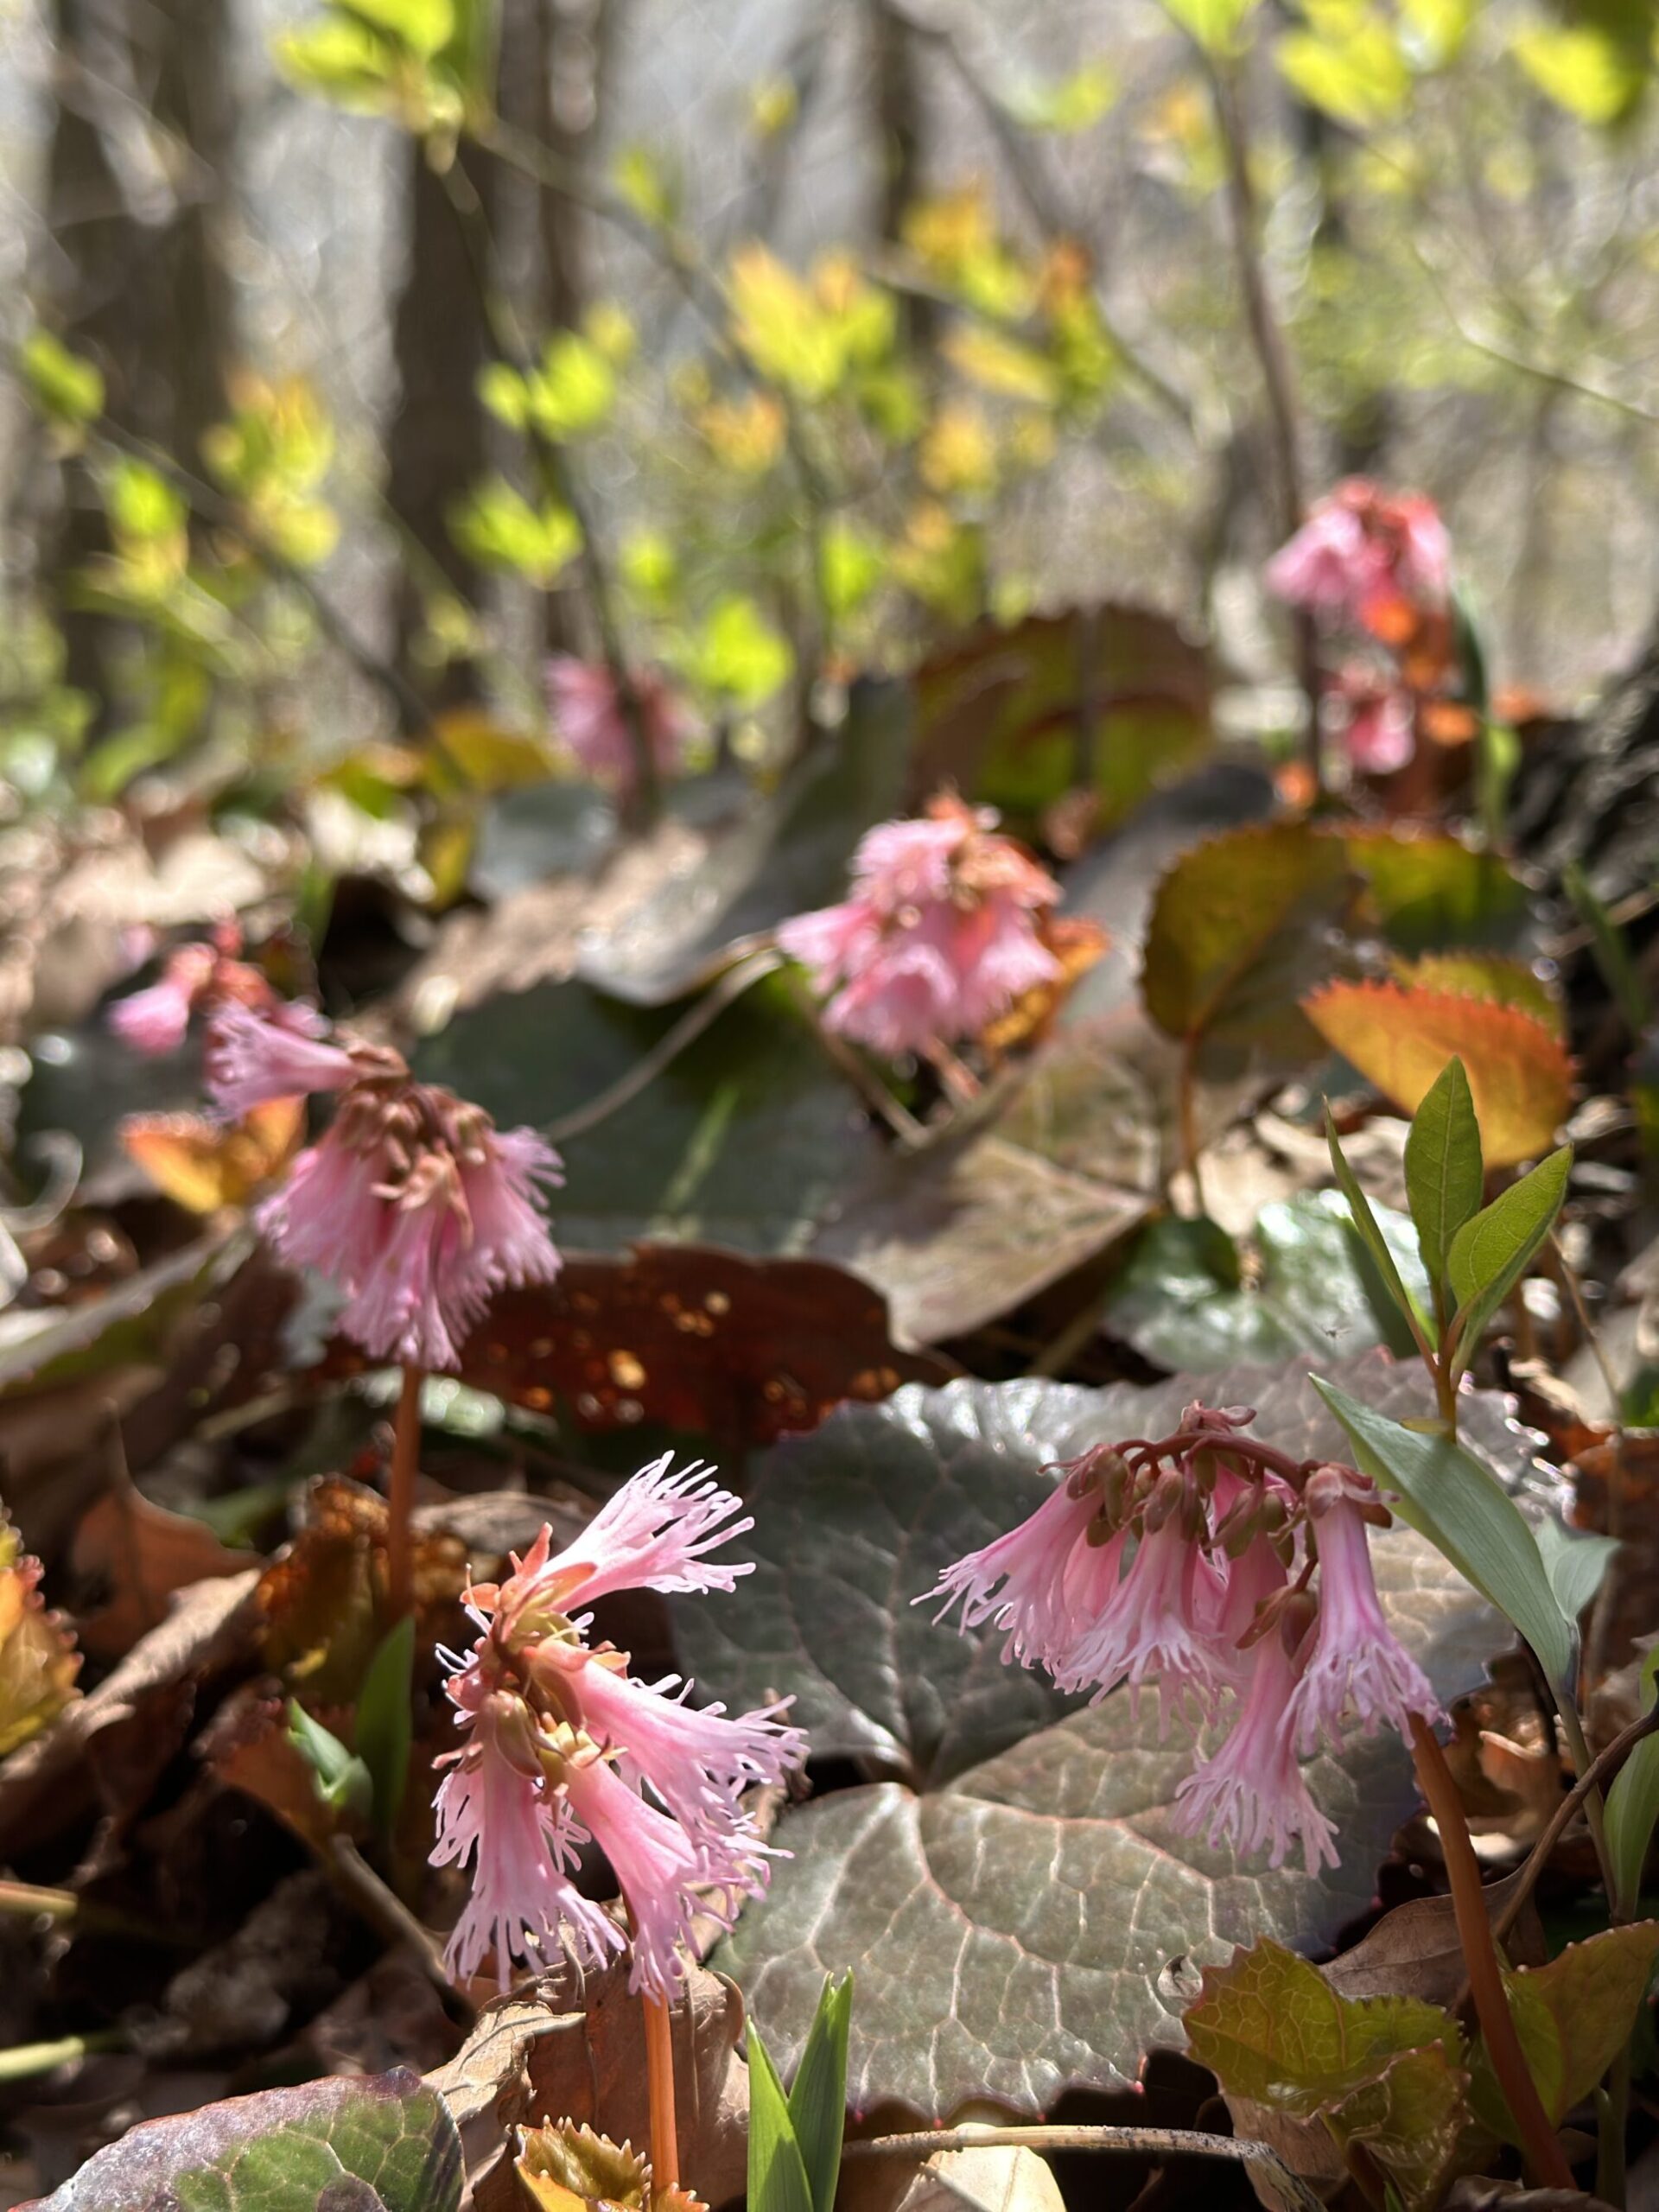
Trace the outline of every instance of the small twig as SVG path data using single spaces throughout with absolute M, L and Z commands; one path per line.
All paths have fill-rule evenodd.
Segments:
M 637 826 L 654 820 L 659 805 L 659 779 L 649 728 L 624 644 L 613 582 L 599 545 L 594 518 L 563 448 L 542 433 L 532 416 L 524 426 L 528 450 L 543 497 L 568 509 L 575 524 L 580 542 L 579 559 L 603 658 L 629 735 L 635 775 L 627 799 Z M 495 281 L 496 257 L 484 203 L 457 156 L 442 172 L 442 181 L 458 224 L 466 256 L 493 348 L 503 362 L 527 381 L 537 373 L 530 345 L 511 306 Z
M 398 1621 L 413 1610 L 414 1502 L 419 1471 L 423 1370 L 417 1364 L 406 1363 L 403 1369 L 399 1399 L 394 1420 L 388 1508 L 387 1599 L 390 1619 Z
M 89 430 L 91 440 L 140 461 L 171 484 L 201 519 L 234 536 L 259 568 L 305 598 L 321 628 L 338 650 L 390 697 L 405 725 L 429 737 L 433 725 L 426 705 L 399 670 L 359 639 L 311 576 L 267 542 L 238 506 L 146 440 L 128 432 L 105 417 Z
M 555 1144 L 584 1133 L 607 1119 L 641 1092 L 697 1039 L 740 995 L 784 965 L 782 955 L 767 949 L 730 968 L 621 1077 L 581 1107 L 544 1127 L 543 1135 Z
M 1617 1772 L 1639 1742 L 1659 1729 L 1659 1706 L 1630 1724 L 1607 1745 L 1562 1797 L 1516 1876 L 1501 1911 L 1492 1916 L 1493 1936 L 1498 1942 L 1505 1941 L 1567 1826 L 1593 1789 L 1597 1790 Z
M 454 2012 L 470 2018 L 473 2008 L 446 1971 L 440 1949 L 434 1938 L 362 1856 L 349 1837 L 339 1834 L 332 1839 L 329 1853 L 331 1869 L 346 1895 L 368 1923 L 390 1942 L 407 1947 L 426 1978 Z
M 918 2158 L 976 2148 L 1021 2147 L 1039 2151 L 1073 2151 L 1156 2158 L 1183 2155 L 1224 2159 L 1271 2172 L 1276 2197 L 1314 2212 L 1320 2200 L 1266 2145 L 1209 2133 L 1149 2126 L 1049 2124 L 1025 2126 L 970 2123 L 952 2128 L 918 2131 L 846 2142 L 842 2156 L 848 2159 L 874 2156 Z

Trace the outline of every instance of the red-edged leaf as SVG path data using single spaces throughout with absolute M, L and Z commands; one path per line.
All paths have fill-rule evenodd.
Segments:
M 1408 988 L 1393 982 L 1335 982 L 1304 999 L 1303 1008 L 1323 1038 L 1397 1108 L 1414 1113 L 1452 1058 L 1461 1058 L 1467 1072 L 1487 1168 L 1515 1164 L 1545 1152 L 1571 1108 L 1572 1066 L 1564 1045 L 1539 1020 L 1515 1007 L 1499 1005 L 1458 993 Z

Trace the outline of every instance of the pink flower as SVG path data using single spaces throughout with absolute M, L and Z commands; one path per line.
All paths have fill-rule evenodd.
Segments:
M 1307 1873 L 1314 1877 L 1323 1864 L 1337 1865 L 1334 1825 L 1315 1806 L 1297 1761 L 1292 1711 L 1299 1670 L 1276 1629 L 1257 1643 L 1243 1706 L 1218 1751 L 1179 1783 L 1176 1794 L 1175 1827 L 1183 1834 L 1205 1834 L 1212 1848 L 1229 1843 L 1243 1857 L 1268 1849 L 1269 1866 L 1279 1867 L 1297 1836 L 1302 1840 Z
M 529 1960 L 552 1941 L 592 1960 L 622 1942 L 616 1923 L 571 1893 L 567 1873 L 576 1845 L 590 1840 L 602 1850 L 618 1881 L 632 1930 L 631 1986 L 666 1996 L 682 1977 L 695 1914 L 730 1927 L 743 1898 L 765 1888 L 772 1856 L 741 1800 L 753 1785 L 777 1785 L 805 1757 L 805 1737 L 784 1721 L 785 1703 L 732 1717 L 718 1704 L 696 1708 L 676 1676 L 654 1685 L 628 1676 L 626 1654 L 590 1644 L 566 1606 L 620 1587 L 732 1588 L 743 1564 L 704 1565 L 705 1553 L 738 1530 L 729 1519 L 737 1501 L 693 1468 L 675 1478 L 666 1458 L 640 1471 L 595 1518 L 586 1538 L 554 1557 L 547 1527 L 507 1580 L 469 1593 L 481 1634 L 467 1657 L 442 1654 L 453 1671 L 447 1688 L 469 1738 L 437 1795 L 440 1834 L 434 1863 L 475 1860 L 474 1893 L 450 1943 L 454 1971 L 473 1972 L 493 1944 L 504 1982 L 512 1955 Z
M 1405 687 L 1373 676 L 1366 669 L 1344 669 L 1337 681 L 1336 695 L 1342 717 L 1341 739 L 1353 767 L 1363 774 L 1390 775 L 1407 765 L 1415 752 L 1414 704 L 1412 694 Z
M 618 689 L 608 668 L 562 654 L 550 660 L 547 671 L 550 704 L 556 730 L 590 775 L 625 793 L 634 786 L 638 769 L 633 735 Z M 658 772 L 668 774 L 677 767 L 692 729 L 691 720 L 658 671 L 646 669 L 632 673 L 632 689 Z
M 926 819 L 882 823 L 867 833 L 855 855 L 849 900 L 793 918 L 777 931 L 779 947 L 808 968 L 815 990 L 827 999 L 824 1024 L 889 1058 L 929 1050 L 978 1033 L 1027 989 L 1058 978 L 1061 967 L 1040 934 L 1039 919 L 1059 895 L 1054 881 L 1013 842 L 993 834 L 994 816 L 947 797 L 935 801 Z
M 558 1155 L 526 1128 L 497 1133 L 485 1114 L 434 1088 L 378 1079 L 352 1090 L 323 1138 L 298 1155 L 283 1185 L 258 1210 L 257 1224 L 281 1260 L 327 1275 L 346 1295 L 340 1325 L 374 1357 L 435 1370 L 458 1366 L 461 1345 L 499 1288 L 552 1281 L 561 1263 L 542 1211 L 541 1188 L 563 1183 Z
M 732 1518 L 741 1511 L 741 1500 L 721 1487 L 703 1462 L 693 1461 L 676 1474 L 670 1452 L 636 1473 L 610 1498 L 573 1542 L 554 1557 L 547 1554 L 551 1530 L 545 1530 L 510 1583 L 501 1586 L 500 1605 L 517 1612 L 527 1605 L 556 1606 L 562 1613 L 622 1589 L 649 1588 L 665 1593 L 731 1592 L 738 1577 L 753 1572 L 753 1563 L 712 1560 L 708 1554 L 753 1526 L 753 1517 Z
M 1071 1691 L 1094 1685 L 1096 1705 L 1122 1681 L 1136 1694 L 1148 1682 L 1157 1687 L 1163 1728 L 1183 1697 L 1190 1692 L 1205 1712 L 1211 1709 L 1219 1683 L 1202 1613 L 1214 1615 L 1220 1577 L 1200 1548 L 1174 1515 L 1160 1527 L 1141 1535 L 1133 1562 L 1103 1611 L 1054 1671 L 1060 1688 Z
M 1360 518 L 1338 496 L 1318 503 L 1304 524 L 1268 563 L 1265 575 L 1270 591 L 1290 605 L 1338 618 L 1351 614 L 1361 600 L 1386 574 L 1386 560 L 1368 539 Z
M 627 1675 L 622 1654 L 592 1651 L 584 1644 L 549 1638 L 531 1648 L 526 1657 L 530 1677 L 609 1756 L 629 1786 L 648 1790 L 690 1834 L 721 1845 L 730 1838 L 738 1796 L 753 1786 L 779 1784 L 805 1757 L 805 1735 L 781 1721 L 788 1700 L 732 1718 L 718 1702 L 699 1709 L 688 1702 L 692 1686 L 672 1675 L 652 1685 Z
M 1368 1481 L 1347 1470 L 1325 1469 L 1311 1479 L 1306 1493 L 1319 1559 L 1317 1625 L 1294 1702 L 1293 1717 L 1298 1744 L 1305 1753 L 1315 1749 L 1322 1735 L 1340 1748 L 1343 1716 L 1351 1713 L 1369 1736 L 1383 1720 L 1408 1738 L 1413 1713 L 1432 1721 L 1443 1717 L 1440 1705 L 1425 1675 L 1390 1630 L 1382 1611 L 1371 1569 L 1365 1508 L 1375 1510 L 1375 1493 Z
M 216 1109 L 228 1116 L 238 1116 L 272 1100 L 343 1090 L 357 1080 L 363 1070 L 359 1059 L 343 1047 L 323 1040 L 324 1020 L 315 1010 L 295 1002 L 284 1007 L 279 1014 L 233 1001 L 219 1008 L 209 1033 L 206 1065 L 207 1088 Z
M 1101 1513 L 1100 1491 L 1069 1469 L 1036 1510 L 1007 1534 L 944 1570 L 934 1590 L 912 1601 L 918 1604 L 943 1599 L 936 1618 L 942 1620 L 960 1600 L 963 1633 L 988 1619 L 1007 1633 L 1001 1657 L 1055 1670 L 1116 1586 L 1123 1547 L 1122 1532 L 1103 1544 L 1090 1544 L 1088 1532 Z
M 1312 509 L 1304 524 L 1268 563 L 1268 588 L 1287 602 L 1335 620 L 1350 620 L 1390 636 L 1399 605 L 1426 613 L 1442 609 L 1451 589 L 1450 540 L 1434 505 L 1421 493 L 1390 495 L 1364 479 L 1348 479 Z
M 129 1047 L 148 1057 L 175 1051 L 184 1042 L 190 1020 L 213 975 L 218 957 L 213 946 L 206 944 L 191 944 L 181 947 L 168 957 L 158 982 L 119 1001 L 108 1011 L 108 1026 Z
M 512 1957 L 535 1962 L 543 1944 L 558 1942 L 577 1962 L 596 1966 L 626 1947 L 626 1933 L 611 1916 L 579 1891 L 571 1877 L 581 1840 L 567 1796 L 550 1787 L 541 1768 L 532 1719 L 517 1699 L 501 1690 L 475 1697 L 461 1716 L 472 1730 L 464 1750 L 443 1756 L 449 1770 L 440 1784 L 435 1805 L 438 1835 L 431 1856 L 433 1865 L 476 1864 L 470 1898 L 450 1938 L 445 1961 L 456 1977 L 471 1977 L 493 1948 L 496 1955 L 499 1986 L 505 1991 Z M 476 1679 L 460 1676 L 449 1687 L 457 1701 L 478 1689 Z

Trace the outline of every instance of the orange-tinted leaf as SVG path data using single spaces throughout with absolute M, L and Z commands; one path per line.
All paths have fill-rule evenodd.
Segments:
M 981 1040 L 994 1056 L 1001 1058 L 1027 1045 L 1043 1042 L 1049 1035 L 1066 999 L 1084 974 L 1101 958 L 1111 943 L 1107 931 L 1088 918 L 1050 915 L 1037 925 L 1042 941 L 1059 963 L 1060 973 L 1053 981 L 1036 986 L 1022 995 L 1007 1011 L 987 1026 Z
M 1513 1165 L 1544 1153 L 1571 1107 L 1572 1068 L 1566 1048 L 1542 1022 L 1516 1007 L 1494 1004 L 1454 992 L 1408 988 L 1394 982 L 1337 982 L 1305 999 L 1304 1009 L 1323 1038 L 1397 1108 L 1413 1113 L 1451 1058 L 1461 1058 L 1467 1072 L 1487 1167 Z
M 226 1205 L 241 1205 L 285 1163 L 296 1146 L 303 1127 L 305 1103 L 300 1097 L 268 1101 L 228 1128 L 188 1112 L 128 1116 L 120 1127 L 122 1146 L 164 1193 L 191 1211 L 208 1216 Z
M 74 1686 L 81 1662 L 73 1637 L 57 1615 L 48 1611 L 36 1590 L 41 1571 L 40 1561 L 23 1554 L 17 1532 L 0 1516 L 0 1758 L 4 1756 L 41 1730 L 77 1694 Z
M 1462 995 L 1516 1008 L 1539 1020 L 1553 1035 L 1566 1040 L 1565 1011 L 1559 995 L 1526 962 L 1496 954 L 1462 950 L 1426 955 L 1415 961 L 1398 960 L 1392 964 L 1396 979 L 1411 989 Z

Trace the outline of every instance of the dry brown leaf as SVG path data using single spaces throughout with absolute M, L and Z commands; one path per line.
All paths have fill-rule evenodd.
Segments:
M 461 2129 L 477 2212 L 524 2212 L 509 2152 L 510 2129 L 565 2119 L 598 2127 L 616 2140 L 648 2141 L 649 2121 L 642 2009 L 626 1988 L 627 1966 L 623 1961 L 598 1975 L 548 1977 L 532 1995 L 511 1997 L 486 2006 L 456 2058 L 425 2078 L 443 2094 Z M 684 2179 L 709 2204 L 719 2206 L 743 2190 L 747 2156 L 747 2071 L 740 2050 L 744 2016 L 741 1997 L 728 1979 L 694 1965 L 672 2012 L 676 2084 Z
M 205 1522 L 156 1506 L 129 1482 L 118 1481 L 86 1511 L 75 1532 L 69 1560 L 76 1576 L 95 1580 L 105 1594 L 103 1605 L 79 1620 L 83 1648 L 98 1658 L 118 1658 L 164 1618 L 172 1593 L 196 1582 L 244 1573 L 259 1564 L 257 1554 L 225 1547 Z
M 224 1206 L 240 1206 L 283 1166 L 298 1145 L 306 1122 L 304 1098 L 277 1098 L 255 1108 L 238 1122 L 229 1127 L 188 1112 L 131 1115 L 122 1122 L 119 1135 L 124 1149 L 164 1194 L 194 1213 L 210 1216 Z
M 57 1614 L 47 1611 L 37 1588 L 41 1572 L 41 1562 L 22 1554 L 22 1541 L 0 1509 L 0 1758 L 38 1735 L 76 1695 L 74 1685 L 81 1663 L 73 1637 Z
M 1408 1900 L 1384 1914 L 1358 1943 L 1323 1967 L 1325 1979 L 1346 1999 L 1403 1995 L 1449 2008 L 1455 2004 L 1466 1981 L 1467 1967 L 1458 1939 L 1451 1897 L 1437 1896 Z M 1542 1929 L 1530 1904 L 1522 1912 L 1506 1940 L 1506 1951 L 1513 1964 L 1540 1965 L 1548 1956 Z M 1520 1877 L 1517 1872 L 1487 1886 L 1484 1896 L 1489 1915 L 1496 1919 L 1504 1912 Z
M 0 1858 L 12 1858 L 29 1844 L 73 1824 L 95 1799 L 98 1743 L 105 1734 L 139 1724 L 158 1698 L 168 1699 L 182 1686 L 203 1683 L 232 1665 L 245 1665 L 255 1653 L 258 1619 L 256 1573 L 195 1584 L 175 1594 L 167 1618 L 139 1642 L 110 1675 L 86 1697 L 69 1706 L 47 1731 L 25 1745 L 0 1770 Z

